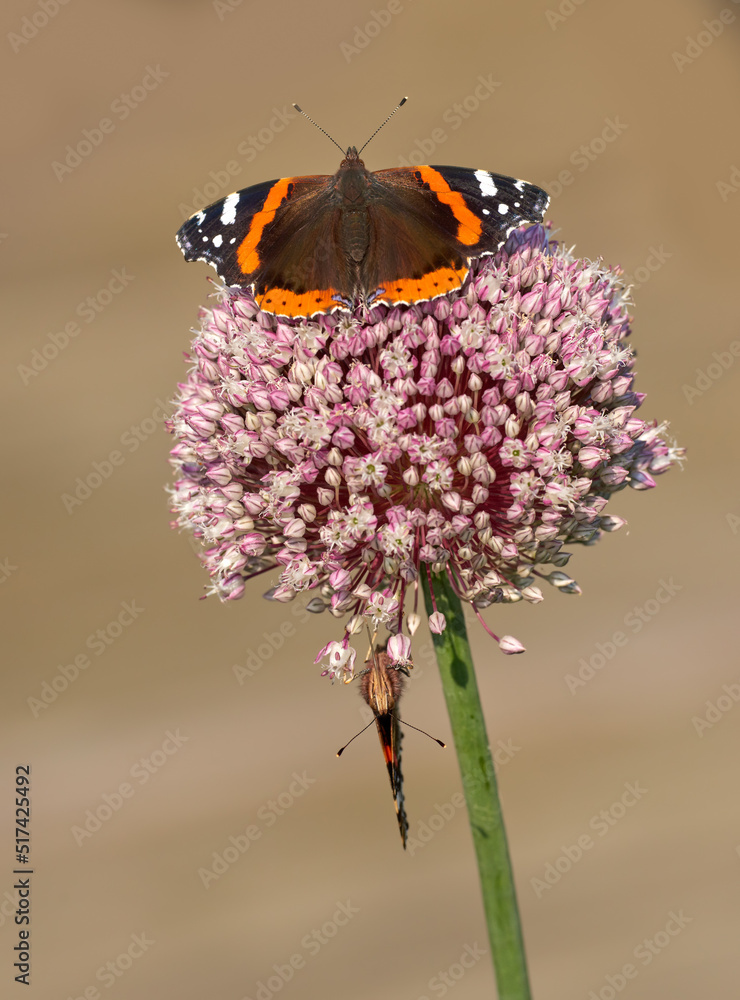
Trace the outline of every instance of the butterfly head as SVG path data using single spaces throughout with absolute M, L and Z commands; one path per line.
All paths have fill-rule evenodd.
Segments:
M 358 165 L 364 168 L 364 162 L 360 159 L 357 147 L 351 145 L 347 150 L 345 156 L 341 163 L 341 167 L 357 166 Z

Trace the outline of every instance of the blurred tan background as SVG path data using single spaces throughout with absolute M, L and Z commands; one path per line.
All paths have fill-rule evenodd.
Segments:
M 739 6 L 729 3 L 559 3 L 326 2 L 10 0 L 2 12 L 3 184 L 0 250 L 5 353 L 2 379 L 4 478 L 1 605 L 4 614 L 0 823 L 0 993 L 37 999 L 218 1000 L 343 997 L 394 1000 L 491 997 L 493 983 L 467 821 L 454 804 L 460 783 L 454 754 L 409 731 L 404 744 L 407 803 L 416 848 L 402 853 L 377 739 L 370 731 L 338 762 L 334 753 L 364 721 L 355 689 L 328 685 L 312 664 L 315 649 L 339 634 L 338 622 L 261 600 L 271 580 L 258 581 L 231 607 L 198 599 L 207 581 L 187 537 L 171 531 L 164 486 L 170 479 L 162 414 L 185 370 L 181 355 L 209 291 L 207 265 L 184 265 L 173 235 L 206 184 L 209 202 L 239 187 L 288 174 L 335 172 L 339 152 L 289 107 L 296 100 L 344 146 L 363 142 L 404 93 L 411 101 L 365 152 L 370 170 L 415 161 L 480 167 L 524 177 L 552 191 L 551 219 L 579 254 L 621 263 L 634 280 L 638 389 L 649 393 L 642 415 L 667 419 L 690 460 L 646 495 L 624 491 L 609 505 L 630 527 L 574 554 L 570 568 L 584 590 L 580 599 L 549 590 L 541 606 L 490 608 L 492 627 L 521 637 L 529 651 L 506 659 L 477 627 L 470 630 L 502 788 L 536 1000 L 727 998 L 736 994 L 740 824 L 736 762 L 740 713 L 737 649 L 737 556 L 740 537 L 737 436 L 739 143 L 737 120 Z M 15 766 L 32 765 L 32 986 L 14 984 L 13 793 Z M 449 728 L 434 666 L 423 654 L 402 708 L 408 720 L 447 740 Z M 98 469 L 83 502 L 64 501 Z M 218 879 L 202 876 L 227 851 Z M 629 640 L 608 659 L 618 630 Z M 567 675 L 591 677 L 571 691 Z

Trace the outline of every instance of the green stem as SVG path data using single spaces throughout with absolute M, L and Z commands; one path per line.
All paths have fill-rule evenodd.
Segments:
M 422 576 L 427 611 L 440 610 L 445 616 L 447 625 L 444 633 L 432 635 L 457 752 L 477 860 L 499 1000 L 531 1000 L 528 976 L 512 870 L 492 759 L 460 600 L 454 592 L 446 574 L 439 574 L 430 580 Z

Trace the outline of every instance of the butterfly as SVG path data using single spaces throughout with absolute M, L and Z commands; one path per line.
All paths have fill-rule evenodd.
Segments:
M 406 677 L 410 676 L 408 665 L 393 665 L 383 645 L 373 647 L 360 676 L 360 693 L 372 711 L 389 777 L 399 829 L 404 849 L 406 848 L 409 825 L 405 809 L 403 789 L 403 776 L 401 766 L 401 742 L 400 719 L 397 713 L 398 702 L 403 692 Z M 445 747 L 443 741 L 430 737 L 441 746 Z M 348 743 L 336 753 L 340 757 Z
M 546 192 L 531 183 L 488 171 L 452 166 L 411 166 L 368 172 L 357 148 L 350 145 L 334 175 L 291 176 L 260 183 L 231 194 L 189 217 L 177 233 L 177 241 L 187 261 L 207 261 L 226 284 L 250 288 L 262 310 L 292 317 L 375 302 L 396 303 L 432 298 L 461 286 L 474 259 L 497 252 L 511 232 L 523 223 L 541 222 L 550 200 Z

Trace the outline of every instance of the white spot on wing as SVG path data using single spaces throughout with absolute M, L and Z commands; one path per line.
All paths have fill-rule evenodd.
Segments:
M 483 214 L 490 215 L 490 211 L 489 210 L 484 208 L 482 211 Z
M 195 213 L 194 217 L 196 221 L 200 227 L 205 219 L 205 211 L 200 211 Z
M 223 240 L 222 234 L 218 234 L 214 236 L 212 242 L 215 247 L 221 247 Z
M 490 173 L 482 170 L 475 171 L 475 176 L 480 186 L 481 194 L 485 197 L 491 197 L 497 195 L 497 188 Z
M 498 210 L 499 214 L 504 215 L 508 213 L 509 209 L 507 205 L 503 203 L 499 203 L 498 208 Z
M 514 184 L 514 187 L 519 191 L 523 193 L 526 182 L 521 180 L 516 180 Z
M 229 225 L 234 223 L 236 216 L 236 210 L 239 199 L 239 192 L 234 192 L 225 199 L 223 205 L 223 209 L 220 222 L 225 225 Z

